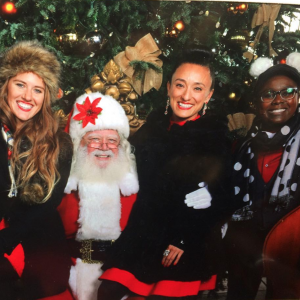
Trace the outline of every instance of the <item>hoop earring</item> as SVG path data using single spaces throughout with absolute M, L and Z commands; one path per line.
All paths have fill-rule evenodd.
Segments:
M 202 116 L 205 115 L 207 107 L 207 103 L 204 103 L 203 111 L 202 112 Z
M 170 99 L 168 95 L 166 106 L 166 109 L 164 113 L 166 116 L 168 113 L 168 109 L 170 105 Z

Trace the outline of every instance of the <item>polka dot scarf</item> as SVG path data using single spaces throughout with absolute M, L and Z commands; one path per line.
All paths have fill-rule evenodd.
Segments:
M 8 197 L 13 198 L 11 197 L 17 196 L 17 189 L 14 176 L 11 165 L 11 159 L 13 147 L 13 140 L 14 142 L 13 136 L 8 127 L 4 124 L 3 125 L 1 129 L 2 135 L 7 144 L 8 154 L 8 165 L 9 173 L 11 181 L 11 187 L 9 192 Z
M 249 220 L 253 217 L 252 204 L 254 192 L 255 180 L 254 171 L 257 163 L 253 156 L 256 151 L 261 151 L 274 150 L 283 147 L 284 151 L 281 160 L 278 173 L 273 186 L 269 202 L 275 204 L 275 210 L 278 211 L 286 208 L 293 197 L 297 188 L 300 174 L 300 153 L 299 149 L 300 143 L 300 114 L 298 107 L 298 111 L 273 137 L 269 137 L 267 133 L 260 130 L 261 121 L 257 119 L 248 133 L 248 137 L 239 149 L 235 161 L 233 168 L 233 177 L 235 201 L 238 203 L 244 202 L 245 206 L 234 213 L 232 217 L 233 221 Z

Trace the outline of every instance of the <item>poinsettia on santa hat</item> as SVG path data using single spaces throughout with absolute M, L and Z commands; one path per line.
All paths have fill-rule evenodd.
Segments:
M 97 107 L 97 104 L 100 102 L 101 98 L 99 98 L 95 99 L 91 104 L 89 97 L 86 97 L 86 98 L 83 104 L 76 103 L 76 106 L 80 113 L 74 116 L 73 119 L 82 122 L 82 127 L 84 128 L 89 122 L 95 125 L 95 119 L 99 117 L 97 116 L 101 113 L 102 109 L 101 107 Z
M 70 128 L 69 133 L 75 143 L 79 145 L 81 138 L 88 132 L 97 130 L 112 129 L 118 131 L 119 135 L 123 135 L 127 139 L 130 131 L 128 119 L 123 108 L 115 99 L 110 96 L 101 94 L 97 92 L 98 93 L 84 94 L 77 98 L 74 107 L 74 111 L 70 123 Z

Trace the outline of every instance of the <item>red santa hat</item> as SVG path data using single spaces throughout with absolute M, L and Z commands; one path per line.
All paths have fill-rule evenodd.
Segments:
M 98 93 L 84 94 L 77 98 L 74 106 L 74 110 L 70 122 L 70 127 L 69 131 L 74 143 L 78 146 L 83 136 L 88 132 L 97 130 L 112 129 L 118 131 L 119 135 L 123 135 L 126 140 L 129 136 L 130 131 L 128 119 L 123 108 L 115 99 L 110 96 L 100 94 L 102 93 L 96 92 Z

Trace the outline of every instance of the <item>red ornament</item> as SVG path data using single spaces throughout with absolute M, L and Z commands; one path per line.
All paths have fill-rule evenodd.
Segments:
M 80 113 L 73 117 L 73 119 L 78 121 L 82 121 L 82 124 L 83 128 L 89 123 L 91 123 L 95 125 L 95 120 L 96 120 L 103 109 L 101 107 L 97 107 L 98 103 L 100 102 L 101 98 L 99 98 L 95 99 L 91 104 L 89 97 L 87 97 L 83 104 L 76 103 L 76 106 Z
M 59 88 L 57 96 L 57 99 L 61 99 L 63 97 L 64 93 L 62 89 L 60 88 Z
M 286 59 L 281 59 L 280 62 L 280 64 L 286 64 Z

